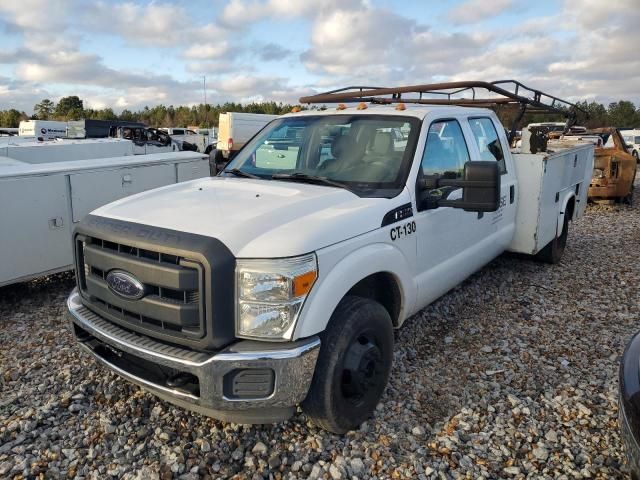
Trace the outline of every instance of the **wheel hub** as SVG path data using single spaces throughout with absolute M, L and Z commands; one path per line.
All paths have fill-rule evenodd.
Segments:
M 342 390 L 345 398 L 355 401 L 359 401 L 363 397 L 378 383 L 381 369 L 382 357 L 380 349 L 371 339 L 366 336 L 361 335 L 354 340 L 347 351 L 343 361 Z

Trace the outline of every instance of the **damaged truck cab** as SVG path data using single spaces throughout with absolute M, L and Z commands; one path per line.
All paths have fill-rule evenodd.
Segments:
M 98 208 L 81 223 L 75 234 L 77 286 L 67 303 L 77 341 L 99 361 L 123 377 L 177 405 L 237 423 L 270 423 L 290 417 L 298 405 L 319 426 L 339 434 L 356 427 L 370 416 L 383 393 L 393 364 L 393 329 L 506 250 L 517 251 L 557 264 L 563 253 L 570 221 L 583 214 L 593 163 L 593 144 L 582 144 L 545 152 L 512 155 L 504 129 L 491 109 L 405 104 L 397 101 L 390 105 L 339 105 L 334 109 L 290 113 L 271 122 L 248 143 L 220 175 L 145 192 Z

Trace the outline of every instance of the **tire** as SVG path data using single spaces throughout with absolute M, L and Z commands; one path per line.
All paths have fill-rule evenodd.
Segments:
M 562 233 L 556 237 L 539 252 L 536 255 L 536 259 L 544 263 L 555 264 L 559 263 L 563 255 L 566 246 L 569 227 L 569 220 L 568 215 L 565 215 Z
M 346 296 L 339 304 L 332 315 L 327 328 L 321 335 L 321 347 L 309 392 L 302 405 L 303 412 L 319 427 L 337 434 L 342 434 L 354 429 L 371 416 L 387 384 L 393 358 L 393 326 L 388 311 L 380 304 L 372 300 L 355 296 Z

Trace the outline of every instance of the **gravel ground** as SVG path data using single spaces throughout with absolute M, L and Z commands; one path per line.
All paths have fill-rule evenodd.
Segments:
M 64 301 L 74 282 L 69 274 L 0 289 L 0 478 L 229 478 L 393 478 L 613 478 L 625 476 L 624 457 L 617 425 L 617 367 L 625 343 L 639 327 L 640 262 L 636 251 L 640 238 L 640 208 L 590 206 L 585 218 L 573 224 L 563 263 L 549 267 L 517 256 L 503 256 L 412 319 L 398 332 L 392 380 L 372 419 L 345 436 L 331 435 L 310 425 L 302 414 L 283 424 L 257 427 L 227 424 L 174 408 L 100 368 L 75 347 L 65 321 Z

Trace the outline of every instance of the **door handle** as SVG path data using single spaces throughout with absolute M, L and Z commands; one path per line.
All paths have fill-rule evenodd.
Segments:
M 513 204 L 515 199 L 515 187 L 516 186 L 512 185 L 510 187 L 510 204 Z

